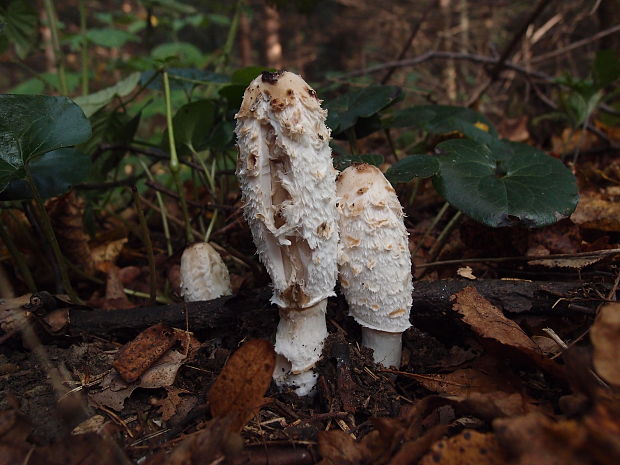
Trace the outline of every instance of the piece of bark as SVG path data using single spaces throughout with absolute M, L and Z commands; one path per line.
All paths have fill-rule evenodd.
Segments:
M 270 288 L 261 288 L 253 291 L 251 295 L 226 296 L 213 300 L 117 310 L 88 309 L 75 307 L 69 309 L 69 324 L 67 329 L 102 334 L 122 330 L 139 330 L 161 322 L 173 327 L 185 328 L 187 322 L 190 331 L 237 327 L 245 329 L 264 326 L 275 327 L 277 323 L 277 308 L 268 303 L 272 292 Z M 418 282 L 414 284 L 411 320 L 415 323 L 418 318 L 432 319 L 443 318 L 452 314 L 450 297 L 467 286 L 474 286 L 481 295 L 508 314 L 533 313 L 562 315 L 568 312 L 589 313 L 594 314 L 596 302 L 592 302 L 589 307 L 581 300 L 578 307 L 571 307 L 570 302 L 564 299 L 554 306 L 558 299 L 587 298 L 587 286 L 582 283 L 570 282 L 539 282 L 504 280 L 442 280 L 440 281 Z

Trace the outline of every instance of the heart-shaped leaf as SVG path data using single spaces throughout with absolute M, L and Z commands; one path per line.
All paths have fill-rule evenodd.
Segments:
M 423 105 L 410 107 L 396 112 L 384 121 L 384 126 L 394 128 L 402 128 L 409 127 L 422 129 L 431 134 L 445 134 L 457 131 L 469 138 L 482 143 L 493 144 L 498 138 L 497 132 L 490 121 L 483 115 L 468 108 L 462 107 L 439 105 Z
M 531 227 L 537 227 L 552 224 L 571 214 L 577 205 L 578 197 L 575 178 L 563 163 L 528 145 L 504 141 L 496 144 L 492 148 L 468 139 L 452 139 L 437 145 L 439 172 L 433 179 L 434 187 L 449 203 L 474 219 L 492 227 L 509 226 L 519 224 Z
M 30 169 L 35 183 L 42 198 L 48 198 L 65 193 L 74 185 L 84 181 L 88 177 L 91 166 L 90 157 L 74 149 L 59 149 L 47 153 L 43 156 L 33 160 L 30 164 Z M 0 195 L 0 200 L 20 200 L 32 198 L 32 193 L 26 181 L 22 179 L 17 179 L 12 181 Z
M 23 169 L 25 165 L 39 156 L 56 149 L 73 146 L 88 139 L 91 134 L 91 126 L 79 106 L 66 97 L 55 97 L 36 95 L 0 95 L 0 170 L 0 191 L 4 190 L 9 181 L 23 177 Z
M 385 174 L 386 178 L 393 184 L 400 182 L 408 182 L 414 178 L 426 178 L 434 176 L 439 170 L 439 162 L 435 157 L 428 155 L 417 154 L 407 156 L 392 165 Z
M 403 95 L 400 87 L 392 86 L 373 85 L 362 89 L 357 89 L 350 91 L 331 100 L 324 105 L 328 111 L 327 126 L 331 128 L 334 134 L 341 133 L 354 126 L 360 118 L 369 118 L 398 100 Z

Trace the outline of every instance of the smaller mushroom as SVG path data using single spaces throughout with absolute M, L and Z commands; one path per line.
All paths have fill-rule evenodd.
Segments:
M 408 246 L 408 235 L 403 222 L 403 211 L 393 188 L 377 167 L 365 164 L 358 164 L 349 167 L 340 174 L 337 183 L 340 237 L 338 262 L 341 288 L 348 303 L 350 314 L 362 327 L 362 345 L 373 349 L 375 362 L 388 366 L 399 366 L 402 352 L 402 334 L 410 325 L 409 318 L 412 296 L 411 258 Z
M 232 295 L 229 273 L 227 268 L 218 252 L 208 243 L 203 242 L 193 244 L 185 249 L 182 255 L 180 268 L 181 282 L 181 294 L 186 302 L 210 300 L 226 295 Z

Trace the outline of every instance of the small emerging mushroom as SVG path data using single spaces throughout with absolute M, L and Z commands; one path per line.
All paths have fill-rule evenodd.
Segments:
M 400 365 L 402 346 L 402 333 L 410 326 L 409 317 L 412 300 L 412 289 L 411 260 L 408 245 L 408 235 L 403 222 L 403 211 L 393 188 L 377 167 L 365 164 L 358 164 L 349 167 L 340 174 L 337 181 L 337 193 L 339 200 L 339 214 L 340 244 L 338 257 L 341 289 L 348 303 L 350 314 L 362 327 L 362 344 L 374 350 L 374 361 L 387 367 Z
M 245 218 L 249 225 L 261 260 L 271 277 L 274 290 L 272 302 L 279 306 L 280 320 L 277 330 L 275 349 L 278 356 L 274 378 L 278 385 L 295 385 L 297 395 L 308 395 L 315 386 L 317 375 L 311 370 L 320 357 L 327 332 L 325 318 L 327 298 L 333 295 L 337 274 L 336 254 L 338 241 L 335 176 L 329 144 L 330 132 L 325 123 L 326 111 L 322 109 L 314 91 L 300 76 L 289 72 L 263 73 L 250 83 L 244 94 L 243 102 L 237 116 L 236 132 L 239 149 L 237 173 L 242 191 Z
M 182 255 L 180 268 L 181 284 L 181 294 L 186 302 L 210 300 L 226 295 L 232 295 L 229 273 L 227 268 L 220 255 L 209 243 L 204 242 L 200 242 L 191 245 L 185 249 Z

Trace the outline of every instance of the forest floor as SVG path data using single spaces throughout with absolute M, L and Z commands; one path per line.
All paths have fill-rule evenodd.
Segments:
M 373 363 L 370 351 L 360 346 L 360 329 L 348 314 L 343 296 L 330 299 L 327 316 L 329 335 L 317 371 L 319 375 L 315 396 L 301 398 L 270 383 L 274 353 L 271 344 L 277 323 L 277 310 L 269 304 L 270 291 L 266 278 L 242 263 L 254 261 L 250 233 L 242 222 L 225 232 L 227 244 L 237 248 L 236 257 L 223 253 L 226 262 L 238 264 L 232 271 L 235 295 L 208 302 L 152 304 L 135 307 L 122 292 L 123 286 L 148 290 L 148 267 L 136 264 L 145 256 L 140 240 L 124 241 L 106 269 L 106 291 L 76 277 L 81 295 L 92 295 L 85 305 L 73 305 L 61 296 L 42 293 L 1 301 L 2 344 L 0 358 L 0 464 L 224 464 L 500 464 L 620 464 L 620 353 L 620 304 L 615 303 L 620 275 L 618 266 L 620 219 L 617 186 L 604 181 L 620 169 L 618 160 L 611 155 L 582 156 L 579 172 L 581 203 L 571 218 L 540 230 L 510 229 L 494 230 L 466 220 L 454 232 L 439 259 L 459 262 L 426 267 L 424 255 L 436 238 L 426 237 L 418 253 L 411 328 L 404 333 L 402 365 L 397 369 L 386 369 Z M 407 226 L 416 245 L 443 201 L 430 189 L 421 188 L 414 211 L 408 211 Z M 179 256 L 159 259 L 160 281 L 173 280 Z

